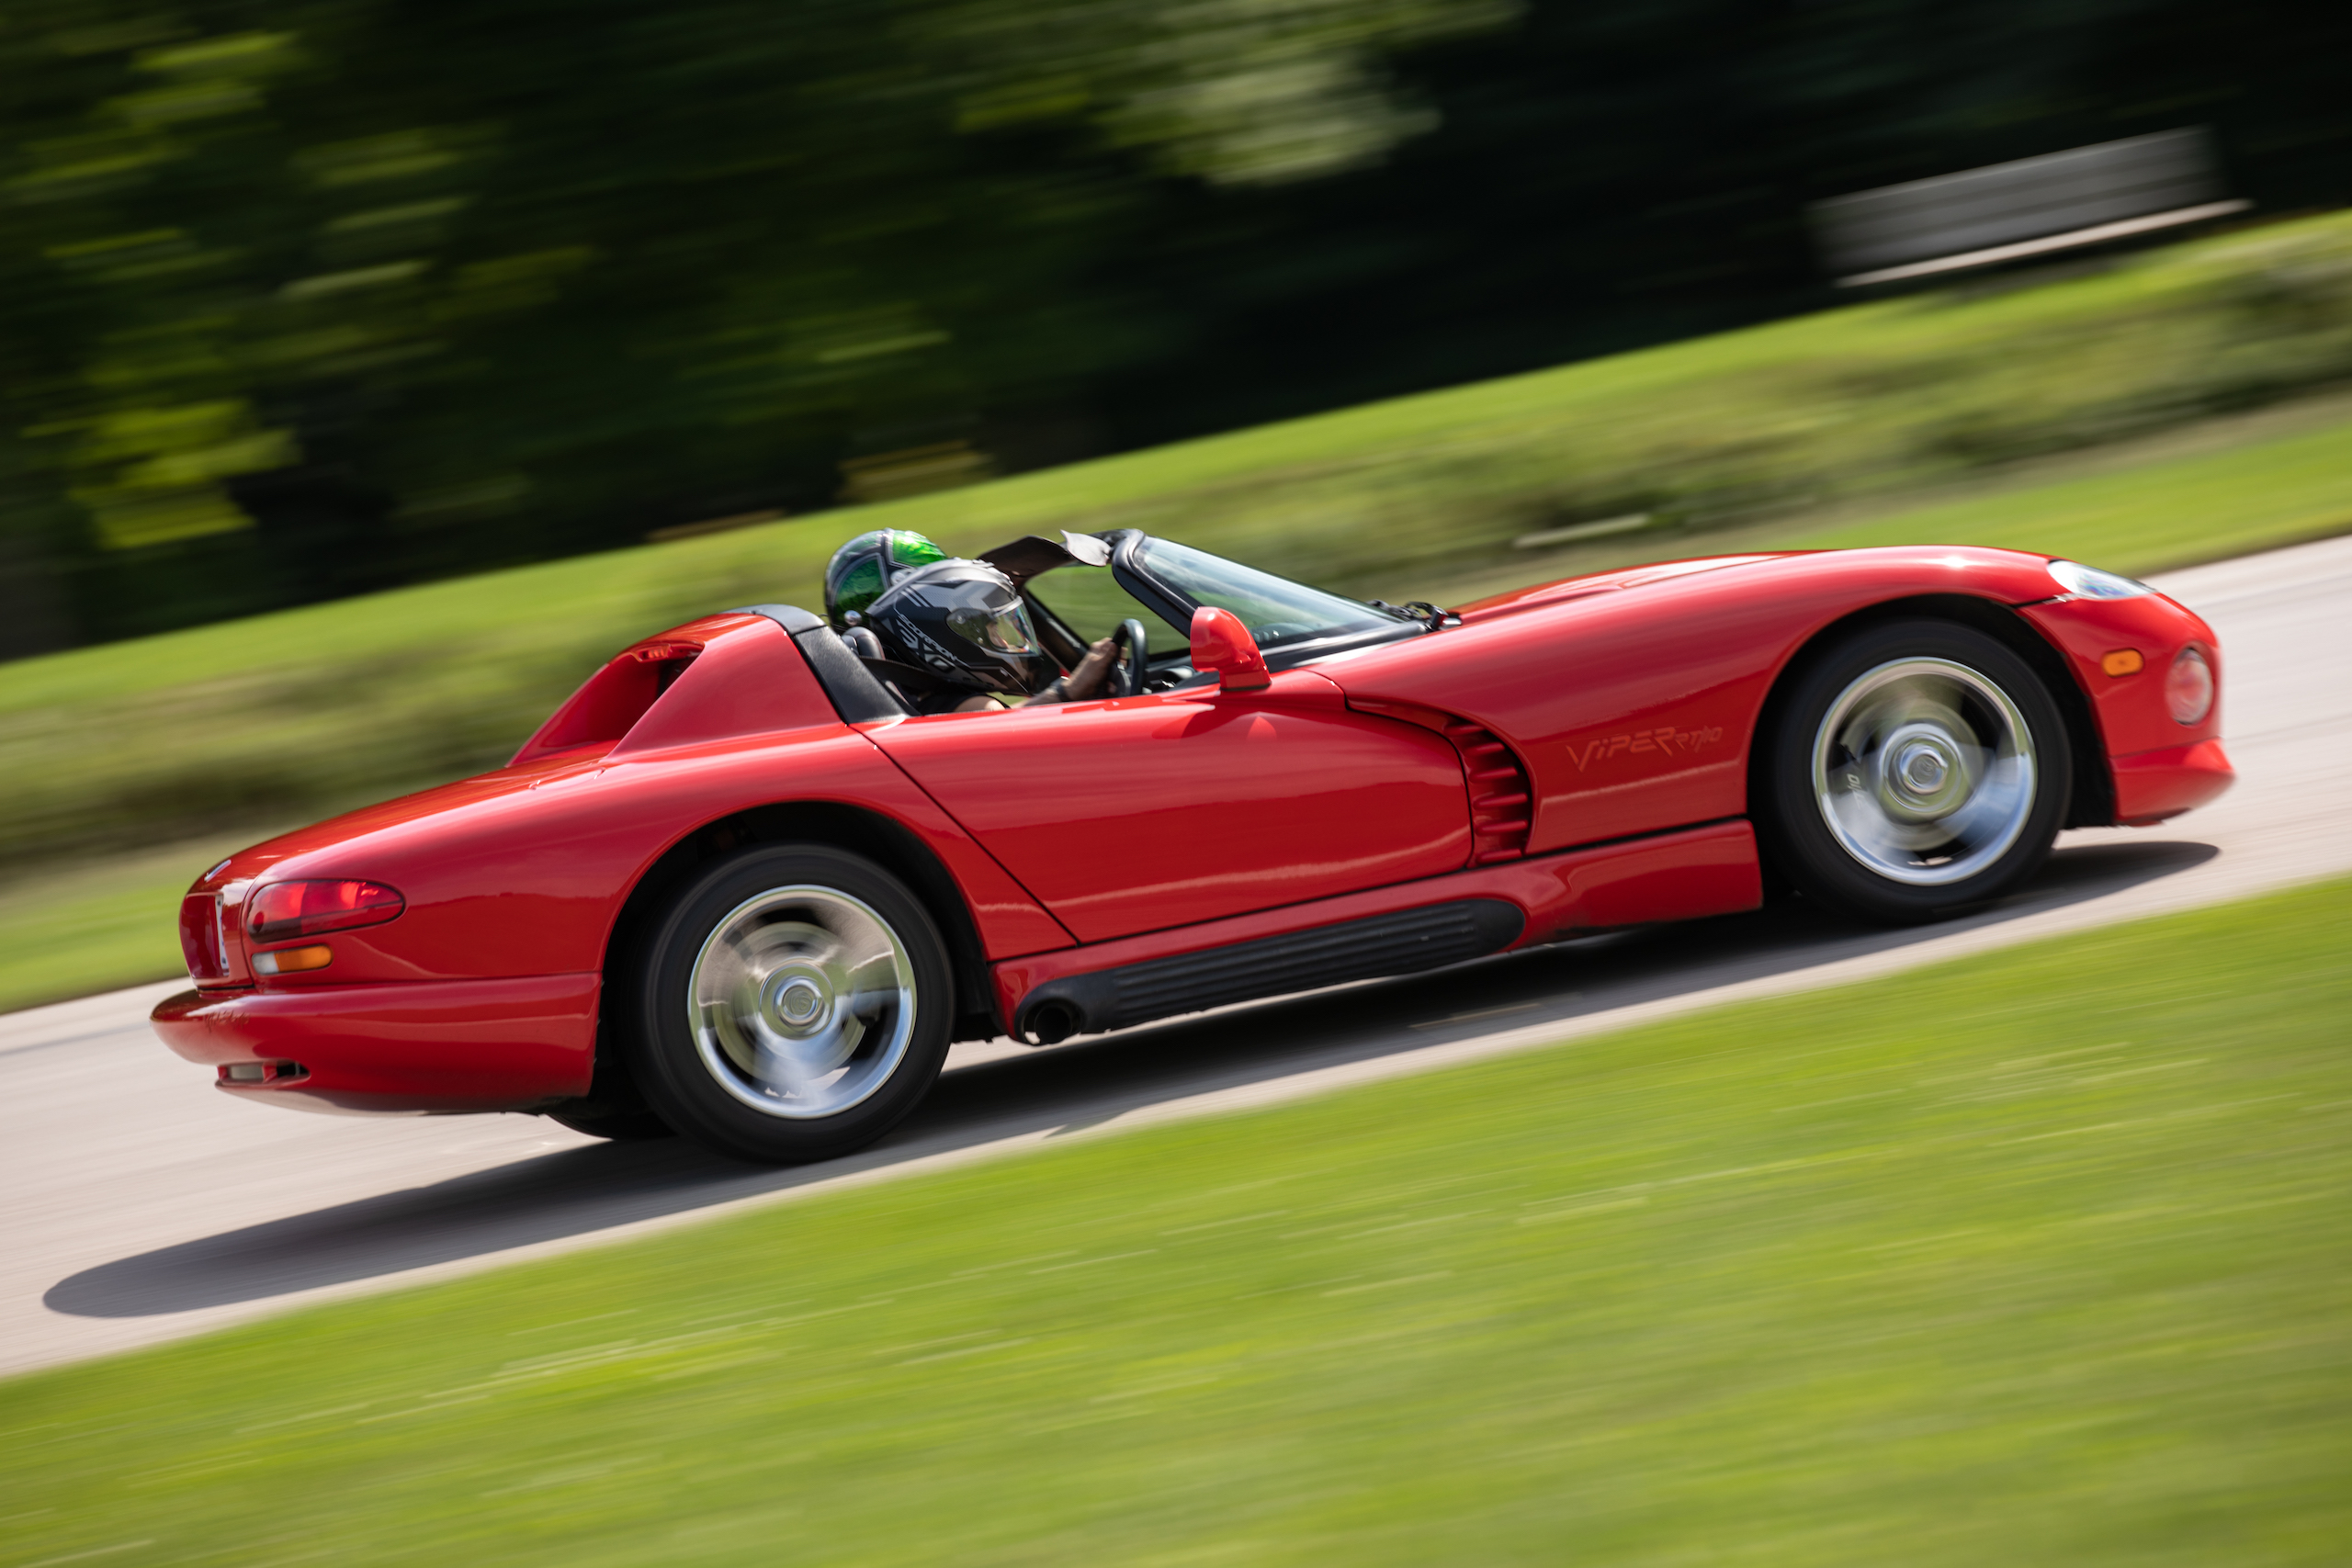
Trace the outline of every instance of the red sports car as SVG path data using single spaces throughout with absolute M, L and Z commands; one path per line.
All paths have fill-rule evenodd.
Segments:
M 803 1161 L 853 1150 L 893 1125 L 926 1093 L 952 1041 L 1009 1034 L 1039 1043 L 1261 997 L 1440 966 L 1609 928 L 1747 909 L 1779 886 L 1869 920 L 1927 920 L 2011 892 L 2033 874 L 2062 826 L 2154 823 L 2214 797 L 2233 778 L 2217 737 L 2218 649 L 2199 618 L 2142 584 L 2070 562 L 1992 548 L 1913 547 L 1693 559 L 1554 582 L 1445 611 L 1343 599 L 1137 530 L 1020 540 L 987 556 L 1019 585 L 1045 649 L 1065 668 L 1105 634 L 1122 644 L 1112 697 L 984 714 L 914 716 L 819 615 L 771 604 L 710 615 L 624 649 L 562 705 L 502 770 L 344 816 L 239 852 L 200 878 L 183 904 L 181 931 L 194 986 L 154 1010 L 161 1037 L 233 1093 L 295 1106 L 372 1111 L 535 1111 L 606 1136 L 674 1130 L 749 1160 Z

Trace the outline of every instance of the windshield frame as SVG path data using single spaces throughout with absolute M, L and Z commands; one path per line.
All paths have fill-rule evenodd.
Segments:
M 1108 530 L 1097 536 L 1113 545 L 1112 569 L 1116 581 L 1135 598 L 1144 602 L 1172 626 L 1188 627 L 1198 604 L 1189 595 L 1151 573 L 1146 557 L 1153 536 L 1142 529 Z M 1337 631 L 1327 636 L 1261 648 L 1269 670 L 1290 669 L 1336 653 L 1420 637 L 1430 628 L 1420 619 L 1350 599 L 1374 612 L 1395 615 L 1393 623 Z M 1248 569 L 1288 582 L 1294 581 L 1255 567 Z M 1219 559 L 1227 558 L 1192 545 L 1187 547 Z

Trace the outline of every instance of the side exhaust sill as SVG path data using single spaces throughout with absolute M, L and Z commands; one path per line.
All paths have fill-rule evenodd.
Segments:
M 1017 1024 L 1020 1038 L 1048 1045 L 1080 1033 L 1102 1032 L 1228 1004 L 1349 982 L 1434 969 L 1495 953 L 1519 939 L 1525 919 L 1515 905 L 1498 899 L 1466 899 L 1387 914 L 1049 981 L 1024 999 Z

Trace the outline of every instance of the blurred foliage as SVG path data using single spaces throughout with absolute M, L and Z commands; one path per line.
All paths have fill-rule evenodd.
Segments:
M 2079 505 L 2012 493 L 1993 505 L 1886 522 L 1937 485 L 2068 447 L 2099 450 L 2352 372 L 2352 216 L 2264 229 L 2151 253 L 2118 271 L 2041 288 L 1880 302 L 1550 371 L 897 501 L 858 518 L 927 532 L 953 549 L 976 551 L 1027 532 L 1141 526 L 1363 596 L 1448 598 L 1630 559 L 1799 543 L 1999 539 L 2140 571 L 2312 536 L 2352 523 L 2352 450 L 2339 409 L 2293 438 L 2087 484 Z M 819 601 L 821 566 L 843 535 L 840 514 L 820 514 L 299 609 L 14 663 L 0 688 L 0 869 L 259 829 L 497 765 L 605 657 L 639 637 L 727 604 Z M 1647 516 L 1645 527 L 1555 550 L 1517 547 L 1516 539 L 1628 514 Z
M 2272 207 L 2343 201 L 2352 109 L 2335 77 L 2352 13 L 2309 0 L 2217 8 L 2186 0 L 1862 0 L 1832 8 L 1668 0 L 1611 10 L 1544 0 L 680 0 L 659 6 L 346 0 L 16 0 L 0 17 L 0 653 L 110 637 L 622 544 L 707 519 L 899 492 L 857 481 L 904 451 L 969 450 L 961 476 L 1009 472 L 1782 314 L 1819 299 L 1801 221 L 1805 201 L 1872 184 L 2191 121 L 2216 125 L 2236 188 Z M 2278 315 L 2322 308 L 2290 286 Z
M 0 1383 L 11 1561 L 562 1564 L 1459 1564 L 2258 1565 L 2335 1562 L 2352 1519 L 2346 1190 L 2352 1190 L 2351 885 L 2341 881 L 1335 1092 L 1250 1112 L 1126 1131 L 1076 1125 L 996 1159 L 815 1191 L 760 1210 Z M 582 1222 L 557 1192 L 630 1190 L 648 1213 L 791 1187 L 679 1147 L 581 1148 L 379 1201 L 346 1247 L 311 1214 L 318 1275 L 351 1278 L 390 1229 L 412 1260 L 513 1235 L 519 1209 L 556 1234 Z M 1616 955 L 1589 946 L 1290 1005 L 1291 1017 L 1476 1032 L 1448 1015 L 1565 989 Z M 1041 1068 L 1066 1084 L 1105 1068 L 1025 1059 L 959 1073 L 937 1092 L 1011 1106 Z M 60 1282 L 59 1310 L 123 1310 L 122 1264 Z M 1218 1053 L 1215 1021 L 1127 1043 L 1129 1055 Z M 147 1254 L 147 1293 L 219 1290 L 222 1273 L 165 1275 Z
M 851 448 L 957 431 L 991 406 L 1048 403 L 1085 378 L 1152 355 L 1168 329 L 1125 298 L 1110 259 L 1131 236 L 1152 168 L 1246 185 L 1326 173 L 1375 157 L 1418 123 L 1379 72 L 1385 49 L 1509 19 L 1500 0 L 1320 0 L 1286 6 L 1092 0 L 1047 12 L 990 0 L 757 7 L 736 1 L 584 11 L 525 3 L 454 7 L 328 0 L 269 7 L 272 31 L 239 29 L 250 8 L 29 0 L 0 34 L 0 146 L 6 157 L 10 436 L 34 448 L 5 515 L 13 532 L 47 518 L 51 563 L 82 570 L 81 629 L 99 635 L 613 543 L 704 515 L 825 500 L 834 461 Z

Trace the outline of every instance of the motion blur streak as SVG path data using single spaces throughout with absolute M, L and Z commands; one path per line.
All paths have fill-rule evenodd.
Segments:
M 2086 147 L 1839 197 L 1815 205 L 1814 218 L 1833 268 L 1856 275 L 1838 280 L 1848 286 L 1889 281 L 1993 262 L 2237 212 L 2247 204 L 2223 199 L 2208 138 L 2201 130 L 2184 130 Z
M 2352 869 L 2352 827 L 2330 784 L 2352 766 L 2352 694 L 2312 692 L 2304 649 L 2352 610 L 2352 540 L 2335 540 L 2158 579 L 2211 622 L 2231 655 L 2227 714 L 2239 787 L 2177 826 L 2066 835 L 2041 882 L 2005 909 L 1917 932 L 1861 935 L 1776 910 L 1586 951 L 1572 949 L 1268 1008 L 1233 1010 L 1041 1052 L 1004 1043 L 958 1048 L 926 1109 L 876 1150 L 803 1171 L 750 1172 L 673 1143 L 604 1146 L 537 1120 L 504 1117 L 371 1121 L 265 1114 L 218 1095 L 155 1045 L 145 1010 L 182 981 L 18 1015 L 0 1025 L 0 1093 L 20 1109 L 20 1134 L 0 1143 L 0 1184 L 18 1198 L 0 1272 L 0 1369 L 29 1368 L 165 1340 L 294 1304 L 464 1271 L 705 1216 L 723 1205 L 919 1171 L 1053 1138 L 1265 1104 L 1347 1083 L 1437 1068 L 1742 998 L 1787 994 Z M 200 1180 L 208 1199 L 191 1207 L 183 1195 Z
M 2235 193 L 2266 211 L 2306 211 L 2352 197 L 2352 102 L 2339 89 L 2352 13 L 2325 0 L 1945 5 L 1916 0 L 1765 8 L 1706 0 L 1601 7 L 1550 0 L 707 0 L 587 9 L 525 0 L 391 5 L 390 0 L 14 0 L 0 51 L 0 654 L 102 640 L 752 516 L 887 497 L 1787 315 L 1821 302 L 1804 213 L 1817 199 L 2177 129 L 2192 104 Z M 1657 470 L 1566 517 L 1514 520 L 1513 535 L 1653 510 Z M 1750 449 L 1782 439 L 1770 418 L 1736 433 Z

